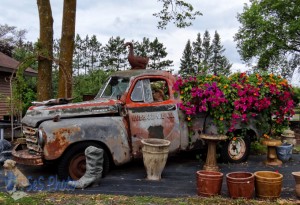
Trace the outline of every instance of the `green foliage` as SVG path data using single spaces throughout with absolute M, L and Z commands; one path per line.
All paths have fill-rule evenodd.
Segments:
M 112 37 L 110 38 L 108 42 L 103 49 L 104 49 L 104 54 L 103 52 L 101 67 L 103 67 L 107 70 L 117 71 L 121 70 L 125 70 L 128 65 L 126 58 L 126 56 L 127 52 L 125 46 L 124 48 L 125 39 L 121 39 L 118 35 L 116 38 Z
M 225 50 L 221 44 L 221 42 L 220 35 L 219 35 L 216 30 L 212 43 L 211 48 L 212 52 L 212 56 L 210 56 L 209 63 L 209 67 L 210 67 L 209 71 L 215 75 L 223 75 L 227 76 L 230 75 L 230 69 L 232 65 L 229 62 L 225 56 L 223 56 L 223 53 Z
M 232 65 L 228 60 L 223 54 L 225 50 L 221 44 L 220 37 L 216 30 L 212 44 L 210 40 L 210 35 L 208 31 L 205 31 L 202 41 L 200 33 L 197 34 L 196 42 L 192 42 L 192 47 L 189 39 L 188 40 L 181 59 L 181 63 L 179 72 L 182 76 L 186 76 L 188 74 L 198 74 L 200 73 L 205 74 L 226 75 L 226 76 L 230 75 L 230 69 Z
M 250 5 L 245 4 L 243 13 L 238 15 L 238 21 L 242 24 L 238 32 L 235 37 L 241 58 L 246 62 L 250 62 L 253 60 L 258 59 L 257 66 L 255 67 L 274 73 L 276 72 L 286 78 L 290 78 L 296 68 L 299 68 L 299 64 L 300 56 L 299 58 L 300 46 L 299 41 L 300 19 L 299 17 L 300 9 L 298 0 L 291 0 L 287 1 L 279 0 L 251 0 Z
M 267 154 L 267 146 L 263 145 L 260 141 L 255 141 L 251 143 L 251 145 L 250 150 L 252 154 L 261 155 Z
M 166 69 L 171 66 L 172 66 L 173 61 L 169 60 L 161 60 L 163 59 L 167 56 L 166 47 L 164 47 L 164 45 L 158 41 L 158 38 L 156 38 L 151 42 L 150 43 L 150 52 L 148 56 L 151 60 L 150 64 L 149 65 L 148 64 L 149 68 L 157 70 L 162 70 Z
M 180 60 L 180 67 L 179 74 L 183 76 L 185 76 L 192 73 L 195 73 L 194 66 L 193 56 L 192 53 L 192 49 L 191 45 L 190 40 L 188 40 L 184 50 L 182 58 Z
M 293 99 L 296 105 L 298 105 L 300 102 L 300 87 L 293 87 L 293 93 L 294 91 Z
M 31 103 L 36 97 L 34 93 L 32 88 L 30 86 L 30 80 L 26 80 L 24 76 L 24 72 L 29 66 L 36 62 L 36 59 L 34 55 L 23 60 L 21 64 L 18 67 L 18 69 L 16 75 L 13 74 L 11 78 L 12 90 L 12 95 L 8 99 L 10 110 L 10 114 L 14 115 L 15 116 L 20 120 L 23 115 L 23 113 L 27 110 Z
M 23 41 L 24 38 L 27 31 L 23 29 L 19 30 L 14 26 L 10 26 L 6 24 L 2 25 L 1 23 L 0 25 L 0 52 L 2 52 L 7 55 L 11 57 L 13 52 L 13 49 L 22 45 Z
M 39 192 L 30 194 L 27 196 L 16 201 L 12 199 L 10 195 L 1 191 L 0 196 L 0 204 L 7 205 L 41 205 L 39 204 L 48 205 L 74 205 L 76 204 L 93 205 L 97 204 L 110 205 L 120 204 L 125 205 L 172 205 L 217 205 L 221 204 L 236 205 L 262 205 L 260 204 L 269 205 L 282 204 L 291 205 L 297 203 L 297 200 L 291 199 L 278 199 L 274 201 L 266 200 L 245 199 L 241 198 L 237 199 L 231 199 L 227 197 L 216 196 L 212 197 L 202 197 L 196 196 L 167 198 L 163 197 L 147 196 L 132 196 L 116 195 L 94 194 L 70 194 L 62 192 L 53 193 L 49 192 Z
M 195 19 L 197 16 L 202 15 L 201 12 L 197 11 L 194 12 L 194 9 L 192 5 L 184 1 L 180 0 L 157 0 L 163 3 L 163 8 L 160 12 L 152 14 L 154 15 L 154 16 L 159 18 L 160 20 L 158 23 L 158 28 L 161 29 L 165 29 L 167 25 L 169 22 L 173 22 L 178 28 L 184 28 L 192 25 L 191 21 Z
M 82 96 L 86 94 L 96 95 L 99 90 L 107 78 L 110 74 L 110 72 L 108 72 L 101 70 L 93 70 L 95 71 L 90 71 L 88 75 L 79 75 L 74 77 L 74 88 L 73 90 L 74 102 L 77 102 L 82 101 Z

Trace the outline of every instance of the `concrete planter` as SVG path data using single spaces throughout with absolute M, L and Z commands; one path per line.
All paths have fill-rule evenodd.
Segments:
M 144 166 L 145 166 L 147 174 L 147 179 L 150 180 L 159 180 L 161 179 L 161 175 L 166 163 L 168 157 L 170 141 L 162 139 L 148 138 L 150 139 L 145 139 L 141 140 L 143 147 L 142 149 Z

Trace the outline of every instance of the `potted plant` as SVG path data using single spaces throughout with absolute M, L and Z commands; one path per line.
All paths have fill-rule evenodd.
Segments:
M 228 77 L 222 75 L 218 76 L 214 75 L 199 75 L 195 77 L 178 78 L 173 88 L 180 94 L 181 102 L 178 107 L 185 113 L 188 124 L 191 128 L 194 119 L 200 113 L 205 113 L 213 119 L 213 122 L 217 129 L 218 134 L 224 134 L 228 135 L 230 140 L 236 139 L 234 132 L 238 123 L 243 127 L 248 124 L 252 123 L 251 119 L 255 119 L 256 125 L 263 134 L 271 134 L 271 136 L 278 136 L 288 125 L 289 118 L 294 114 L 294 103 L 292 98 L 293 94 L 291 85 L 288 84 L 287 80 L 277 75 L 265 73 L 257 74 L 235 73 Z

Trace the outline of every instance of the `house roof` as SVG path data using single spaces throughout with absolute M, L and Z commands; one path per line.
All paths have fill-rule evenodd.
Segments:
M 20 63 L 16 60 L 8 56 L 1 52 L 0 53 L 0 72 L 6 72 L 13 73 L 17 68 Z M 31 68 L 27 68 L 25 71 L 25 75 L 33 76 L 37 76 L 37 71 Z

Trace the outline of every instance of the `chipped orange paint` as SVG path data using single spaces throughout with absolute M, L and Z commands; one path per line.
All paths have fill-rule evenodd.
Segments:
M 72 127 L 70 128 L 60 128 L 54 131 L 53 132 L 53 136 L 54 140 L 50 141 L 47 142 L 44 148 L 45 158 L 45 159 L 49 160 L 56 159 L 62 155 L 65 150 L 72 142 L 69 140 L 70 136 L 77 132 L 80 132 L 80 127 Z

